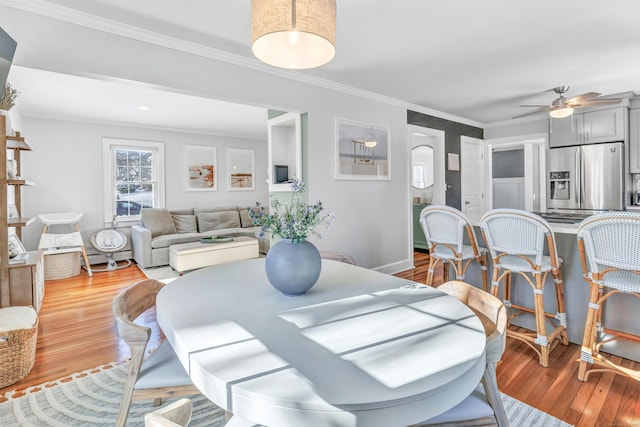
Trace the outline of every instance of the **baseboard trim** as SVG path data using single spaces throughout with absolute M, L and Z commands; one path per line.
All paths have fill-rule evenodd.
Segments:
M 372 270 L 384 273 L 391 274 L 395 274 L 404 271 L 409 270 L 414 268 L 413 262 L 409 259 L 405 259 L 397 262 L 385 265 L 372 268 Z

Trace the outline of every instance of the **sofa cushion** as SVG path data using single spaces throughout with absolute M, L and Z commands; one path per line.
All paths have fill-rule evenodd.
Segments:
M 176 234 L 176 229 L 171 214 L 168 209 L 162 208 L 141 208 L 141 220 L 144 226 L 151 231 L 152 237 L 168 234 Z
M 240 220 L 240 216 L 236 208 L 230 211 L 212 212 L 202 212 L 197 214 L 198 228 L 200 232 L 202 232 L 224 228 L 241 228 Z
M 240 214 L 241 225 L 243 228 L 252 227 L 254 226 L 253 222 L 249 216 L 249 214 L 247 208 L 240 208 L 238 209 Z
M 198 233 L 184 233 L 180 234 L 176 233 L 174 234 L 170 234 L 158 236 L 152 239 L 151 244 L 152 249 L 166 248 L 174 244 L 197 242 L 204 236 Z
M 236 211 L 236 213 L 238 209 L 237 206 L 228 206 L 224 207 L 197 207 L 193 209 L 195 215 L 197 216 L 201 213 L 219 212 L 228 211 Z
M 173 221 L 175 225 L 176 233 L 197 233 L 197 224 L 195 215 L 176 214 L 172 214 Z

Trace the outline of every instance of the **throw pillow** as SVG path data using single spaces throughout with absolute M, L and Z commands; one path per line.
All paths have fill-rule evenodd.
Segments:
M 173 214 L 172 213 L 172 217 L 177 233 L 197 233 L 197 226 L 196 219 L 195 215 Z
M 162 208 L 141 208 L 141 220 L 144 226 L 151 231 L 152 237 L 169 234 L 176 234 L 176 229 L 172 218 L 168 209 Z
M 192 208 L 188 208 L 186 209 L 172 210 L 170 211 L 172 215 L 193 215 L 194 213 L 194 209 Z
M 197 217 L 199 232 L 204 232 L 212 230 L 227 228 L 240 228 L 240 219 L 237 209 L 232 211 L 198 213 Z
M 241 223 L 242 228 L 252 227 L 255 225 L 249 216 L 249 214 L 246 208 L 239 208 L 240 217 Z

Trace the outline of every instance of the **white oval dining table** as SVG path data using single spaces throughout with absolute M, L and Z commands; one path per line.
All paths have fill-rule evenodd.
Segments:
M 282 295 L 268 283 L 262 258 L 217 265 L 191 272 L 169 283 L 158 293 L 156 306 L 158 323 L 194 383 L 207 398 L 222 408 L 250 422 L 271 427 L 303 426 L 307 427 L 406 426 L 438 415 L 459 403 L 477 386 L 485 368 L 485 335 L 481 322 L 466 305 L 436 289 L 422 286 L 398 277 L 335 261 L 323 260 L 321 275 L 315 286 L 304 295 L 296 297 Z

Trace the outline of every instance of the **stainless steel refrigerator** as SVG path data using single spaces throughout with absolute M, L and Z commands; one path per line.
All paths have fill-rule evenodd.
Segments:
M 622 142 L 611 143 L 595 144 L 549 149 L 547 153 L 547 209 L 576 210 L 624 210 L 624 146 Z

